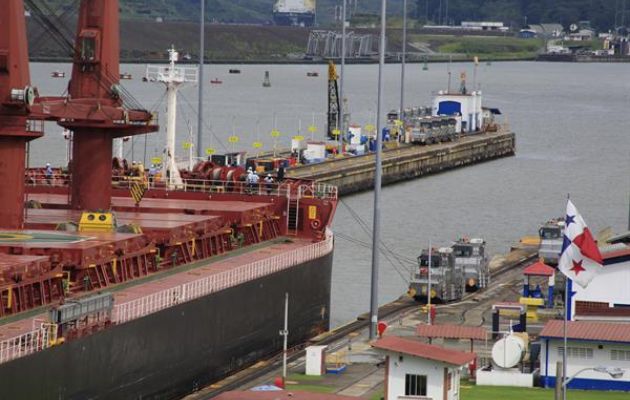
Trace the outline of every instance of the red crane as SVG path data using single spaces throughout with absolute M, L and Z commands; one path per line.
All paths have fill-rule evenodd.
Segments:
M 27 142 L 43 135 L 43 131 L 33 129 L 33 125 L 28 123 L 28 105 L 33 102 L 34 92 L 30 85 L 24 11 L 22 1 L 11 0 L 3 3 L 3 10 L 0 14 L 0 186 L 0 228 L 11 229 L 22 229 L 24 221 L 24 194 L 25 148 Z
M 111 176 L 112 138 L 149 133 L 159 130 L 153 115 L 139 106 L 130 105 L 124 90 L 119 84 L 119 9 L 117 0 L 81 0 L 77 30 L 73 52 L 73 69 L 67 97 L 36 97 L 36 91 L 30 87 L 29 66 L 23 0 L 6 0 L 4 4 L 4 12 L 0 13 L 0 179 L 2 186 L 0 193 L 0 228 L 16 229 L 23 228 L 25 143 L 43 135 L 43 129 L 36 130 L 32 121 L 43 120 L 57 121 L 61 126 L 73 131 L 70 204 L 73 209 L 109 210 L 111 202 Z
M 73 66 L 67 98 L 46 98 L 36 99 L 35 104 L 30 107 L 30 118 L 37 119 L 57 120 L 59 124 L 73 132 L 71 172 L 71 208 L 85 210 L 109 210 L 111 203 L 111 182 L 112 138 L 150 133 L 158 130 L 158 126 L 154 122 L 154 116 L 139 106 L 134 107 L 124 103 L 125 92 L 119 84 L 119 0 L 82 0 L 80 4 L 78 23 L 74 49 Z

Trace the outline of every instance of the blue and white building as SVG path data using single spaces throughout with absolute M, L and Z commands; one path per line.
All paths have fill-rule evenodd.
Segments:
M 432 111 L 433 116 L 461 116 L 461 119 L 457 118 L 458 122 L 456 128 L 457 132 L 472 132 L 481 130 L 483 124 L 482 95 L 481 91 L 466 92 L 465 88 L 456 93 L 443 91 L 438 92 L 434 98 L 433 102 Z
M 575 377 L 568 385 L 569 389 L 608 390 L 630 391 L 630 324 L 583 321 L 569 321 L 567 331 L 567 377 Z M 558 362 L 563 360 L 563 320 L 552 320 L 547 323 L 540 334 L 541 345 L 540 366 L 540 375 L 544 387 L 551 388 L 555 386 L 556 378 L 556 366 Z M 619 368 L 624 371 L 620 379 L 616 379 L 605 373 L 594 371 L 593 368 L 601 366 L 612 368 Z

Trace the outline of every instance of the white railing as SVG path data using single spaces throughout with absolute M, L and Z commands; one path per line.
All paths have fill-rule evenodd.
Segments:
M 335 186 L 321 183 L 317 183 L 313 183 L 300 185 L 298 193 L 298 198 L 307 197 L 314 197 L 324 199 L 332 199 L 336 200 L 338 197 L 338 188 Z
M 112 316 L 112 322 L 119 324 L 143 317 L 161 310 L 229 288 L 291 267 L 323 256 L 333 250 L 333 235 L 329 230 L 325 240 L 275 256 L 250 263 L 237 268 L 219 273 L 146 296 L 124 303 L 115 305 Z
M 220 180 L 185 179 L 181 187 L 169 188 L 164 181 L 124 175 L 114 175 L 112 183 L 113 188 L 125 189 L 130 188 L 134 183 L 144 182 L 148 189 L 155 190 L 212 193 L 231 193 L 265 195 L 286 197 L 291 187 L 286 183 L 266 183 L 262 179 L 258 184 L 250 185 L 243 181 L 231 182 Z M 67 187 L 71 179 L 71 175 L 55 173 L 49 177 L 44 173 L 28 172 L 24 183 L 29 186 Z M 336 186 L 320 183 L 312 183 L 308 184 L 301 184 L 298 189 L 300 197 L 312 197 L 336 200 L 338 196 L 338 190 Z
M 42 324 L 40 328 L 20 335 L 18 336 L 0 341 L 0 364 L 43 350 L 51 346 L 54 342 L 56 338 L 56 327 L 53 325 Z

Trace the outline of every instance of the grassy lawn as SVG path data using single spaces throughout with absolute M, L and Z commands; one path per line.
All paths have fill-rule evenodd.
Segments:
M 334 387 L 322 385 L 310 384 L 286 384 L 286 390 L 299 391 L 309 392 L 314 393 L 334 393 L 337 389 Z
M 532 388 L 498 387 L 469 385 L 462 381 L 460 400 L 499 400 L 503 399 L 516 400 L 553 400 L 554 396 L 554 392 L 550 389 Z M 630 398 L 629 393 L 619 392 L 612 392 L 590 391 L 572 390 L 567 393 L 568 400 L 626 400 Z M 380 400 L 383 396 L 383 391 L 373 395 L 369 400 Z
M 542 41 L 537 39 L 523 39 L 512 37 L 459 36 L 435 35 L 411 35 L 410 42 L 425 43 L 436 52 L 451 54 L 460 54 L 469 57 L 477 56 L 481 59 L 520 58 L 533 58 L 543 45 Z
M 467 400 L 507 399 L 514 400 L 552 400 L 554 397 L 554 391 L 550 389 L 532 388 L 500 387 L 466 385 L 462 382 L 460 400 Z M 567 397 L 572 400 L 625 400 L 630 397 L 628 393 L 620 392 L 611 392 L 591 391 L 571 390 L 567 393 Z

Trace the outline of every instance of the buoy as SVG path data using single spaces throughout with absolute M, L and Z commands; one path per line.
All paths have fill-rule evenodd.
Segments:
M 265 87 L 271 87 L 269 72 L 270 71 L 265 71 L 264 81 L 263 82 L 262 86 Z

